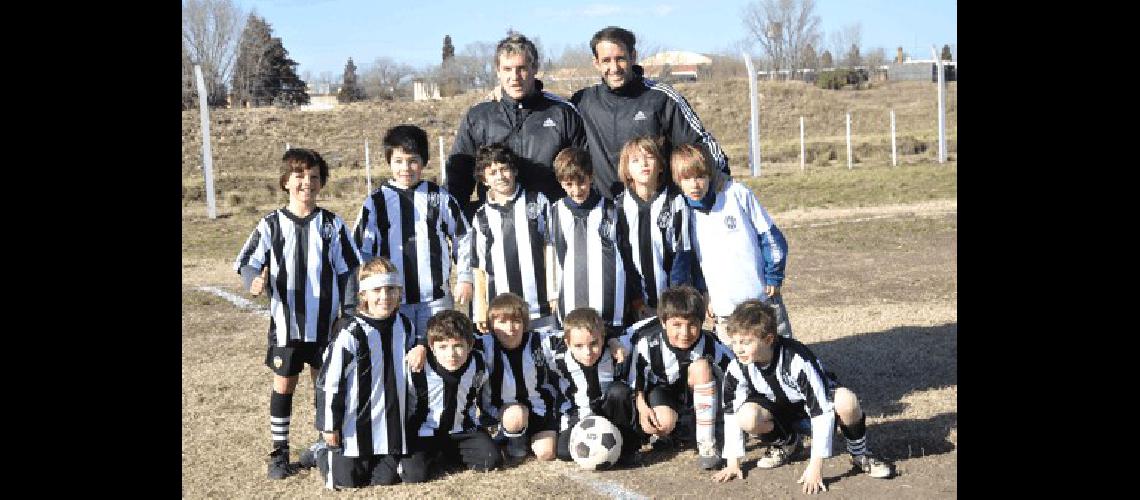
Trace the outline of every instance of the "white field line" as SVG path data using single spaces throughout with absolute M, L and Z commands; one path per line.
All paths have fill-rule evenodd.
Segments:
M 239 308 L 254 311 L 267 318 L 269 317 L 269 313 L 267 309 L 260 306 L 246 299 L 216 287 L 212 286 L 199 286 L 195 289 L 214 294 L 234 304 Z
M 863 222 L 867 221 L 891 218 L 912 217 L 921 217 L 935 215 L 955 214 L 956 210 L 919 213 L 907 212 L 901 213 L 883 214 L 867 217 L 826 221 L 807 224 L 799 224 L 788 226 L 790 228 L 817 227 L 833 225 L 842 223 L 857 222 Z
M 594 479 L 580 473 L 566 473 L 565 476 L 573 480 L 586 485 L 592 488 L 597 492 L 615 499 L 642 500 L 648 500 L 649 497 L 630 491 L 619 484 L 615 482 L 598 479 Z

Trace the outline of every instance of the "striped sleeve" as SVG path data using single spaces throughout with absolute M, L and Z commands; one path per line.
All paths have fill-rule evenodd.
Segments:
M 335 341 L 327 347 L 323 364 L 318 377 L 318 383 L 324 391 L 324 403 L 320 410 L 322 414 L 318 424 L 323 432 L 334 432 L 343 429 L 343 423 L 347 399 L 347 395 L 344 386 L 349 375 L 349 366 L 354 360 L 357 340 L 353 332 L 356 323 L 352 323 L 337 335 Z
M 812 430 L 812 438 L 811 457 L 828 457 L 831 453 L 832 439 L 834 435 L 835 419 L 834 404 L 827 394 L 827 389 L 821 373 L 816 365 L 803 357 L 797 354 L 789 365 L 789 372 L 803 398 L 806 409 L 810 418 Z
M 375 208 L 373 205 L 373 196 L 367 196 L 359 212 L 355 225 L 353 236 L 354 241 L 363 262 L 367 262 L 375 257 L 377 244 L 376 242 L 375 221 Z
M 445 191 L 441 189 L 442 194 L 446 194 L 446 201 L 443 219 L 443 223 L 446 224 L 447 232 L 451 240 L 452 250 L 452 258 L 456 263 L 456 272 L 457 282 L 473 282 L 472 264 L 473 233 L 466 218 L 464 217 L 457 201 Z
M 333 240 L 330 255 L 334 255 L 334 269 L 338 275 L 347 273 L 361 265 L 361 256 L 356 245 L 349 236 L 347 226 L 343 220 L 338 216 L 334 216 L 334 223 L 337 231 L 337 235 Z
M 244 244 L 235 261 L 234 266 L 234 271 L 240 273 L 241 268 L 247 266 L 251 267 L 260 272 L 263 267 L 268 264 L 270 250 L 271 240 L 269 233 L 269 225 L 263 217 L 258 223 Z
M 779 287 L 783 281 L 788 247 L 786 240 L 766 210 L 760 203 L 751 190 L 744 188 L 742 193 L 746 200 L 742 200 L 741 207 L 747 207 L 751 223 L 758 235 L 762 260 L 762 266 L 765 283 Z M 742 184 L 738 185 L 743 188 Z
M 648 340 L 643 338 L 637 341 L 636 347 L 633 351 L 633 356 L 629 372 L 629 385 L 635 391 L 645 392 L 647 389 L 647 384 L 650 368 L 651 370 Z
M 730 363 L 725 373 L 722 388 L 722 406 L 724 426 L 724 447 L 722 453 L 722 458 L 739 458 L 745 455 L 743 432 L 740 428 L 736 413 L 742 406 L 748 397 L 749 387 L 743 376 L 741 364 L 735 361 Z

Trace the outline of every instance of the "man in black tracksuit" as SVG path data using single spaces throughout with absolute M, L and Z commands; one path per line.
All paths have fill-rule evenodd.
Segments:
M 501 98 L 473 105 L 459 124 L 457 136 L 446 166 L 448 190 L 462 206 L 469 221 L 477 207 L 486 200 L 486 186 L 479 186 L 477 202 L 469 201 L 476 184 L 473 174 L 475 152 L 480 146 L 501 143 L 507 146 L 519 157 L 518 182 L 529 191 L 541 191 L 552 204 L 566 194 L 553 174 L 553 159 L 564 147 L 584 147 L 586 138 L 581 118 L 570 103 L 555 95 L 542 91 L 542 83 L 533 77 L 538 68 L 537 52 L 533 43 L 520 34 L 514 34 L 499 42 L 495 54 L 496 70 L 501 86 Z
M 591 154 L 595 185 L 604 196 L 612 198 L 625 188 L 617 174 L 620 152 L 627 140 L 642 136 L 664 136 L 663 154 L 665 178 L 672 182 L 668 162 L 672 146 L 684 143 L 699 145 L 709 156 L 718 169 L 728 174 L 727 157 L 711 134 L 705 130 L 700 120 L 685 99 L 671 86 L 642 78 L 642 68 L 636 64 L 635 38 L 632 32 L 619 27 L 608 27 L 596 33 L 590 43 L 594 58 L 594 66 L 601 74 L 603 82 L 576 92 L 571 98 L 585 124 L 589 150 Z

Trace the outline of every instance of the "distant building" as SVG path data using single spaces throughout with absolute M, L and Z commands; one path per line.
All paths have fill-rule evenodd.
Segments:
M 692 81 L 697 79 L 700 72 L 712 64 L 712 59 L 707 56 L 698 53 L 682 51 L 664 51 L 643 59 L 640 62 L 646 77 L 664 80 L 679 81 Z
M 914 60 L 908 59 L 903 62 L 893 62 L 886 65 L 889 79 L 893 81 L 926 81 L 937 82 L 937 68 L 935 60 Z M 956 61 L 943 61 L 945 76 L 944 74 L 945 81 L 956 81 Z

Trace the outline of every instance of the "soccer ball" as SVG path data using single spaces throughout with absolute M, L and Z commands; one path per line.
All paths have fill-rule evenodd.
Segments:
M 604 417 L 592 415 L 582 419 L 572 428 L 569 441 L 569 451 L 574 461 L 583 469 L 594 470 L 602 470 L 612 467 L 619 459 L 622 443 L 622 436 L 618 429 Z

